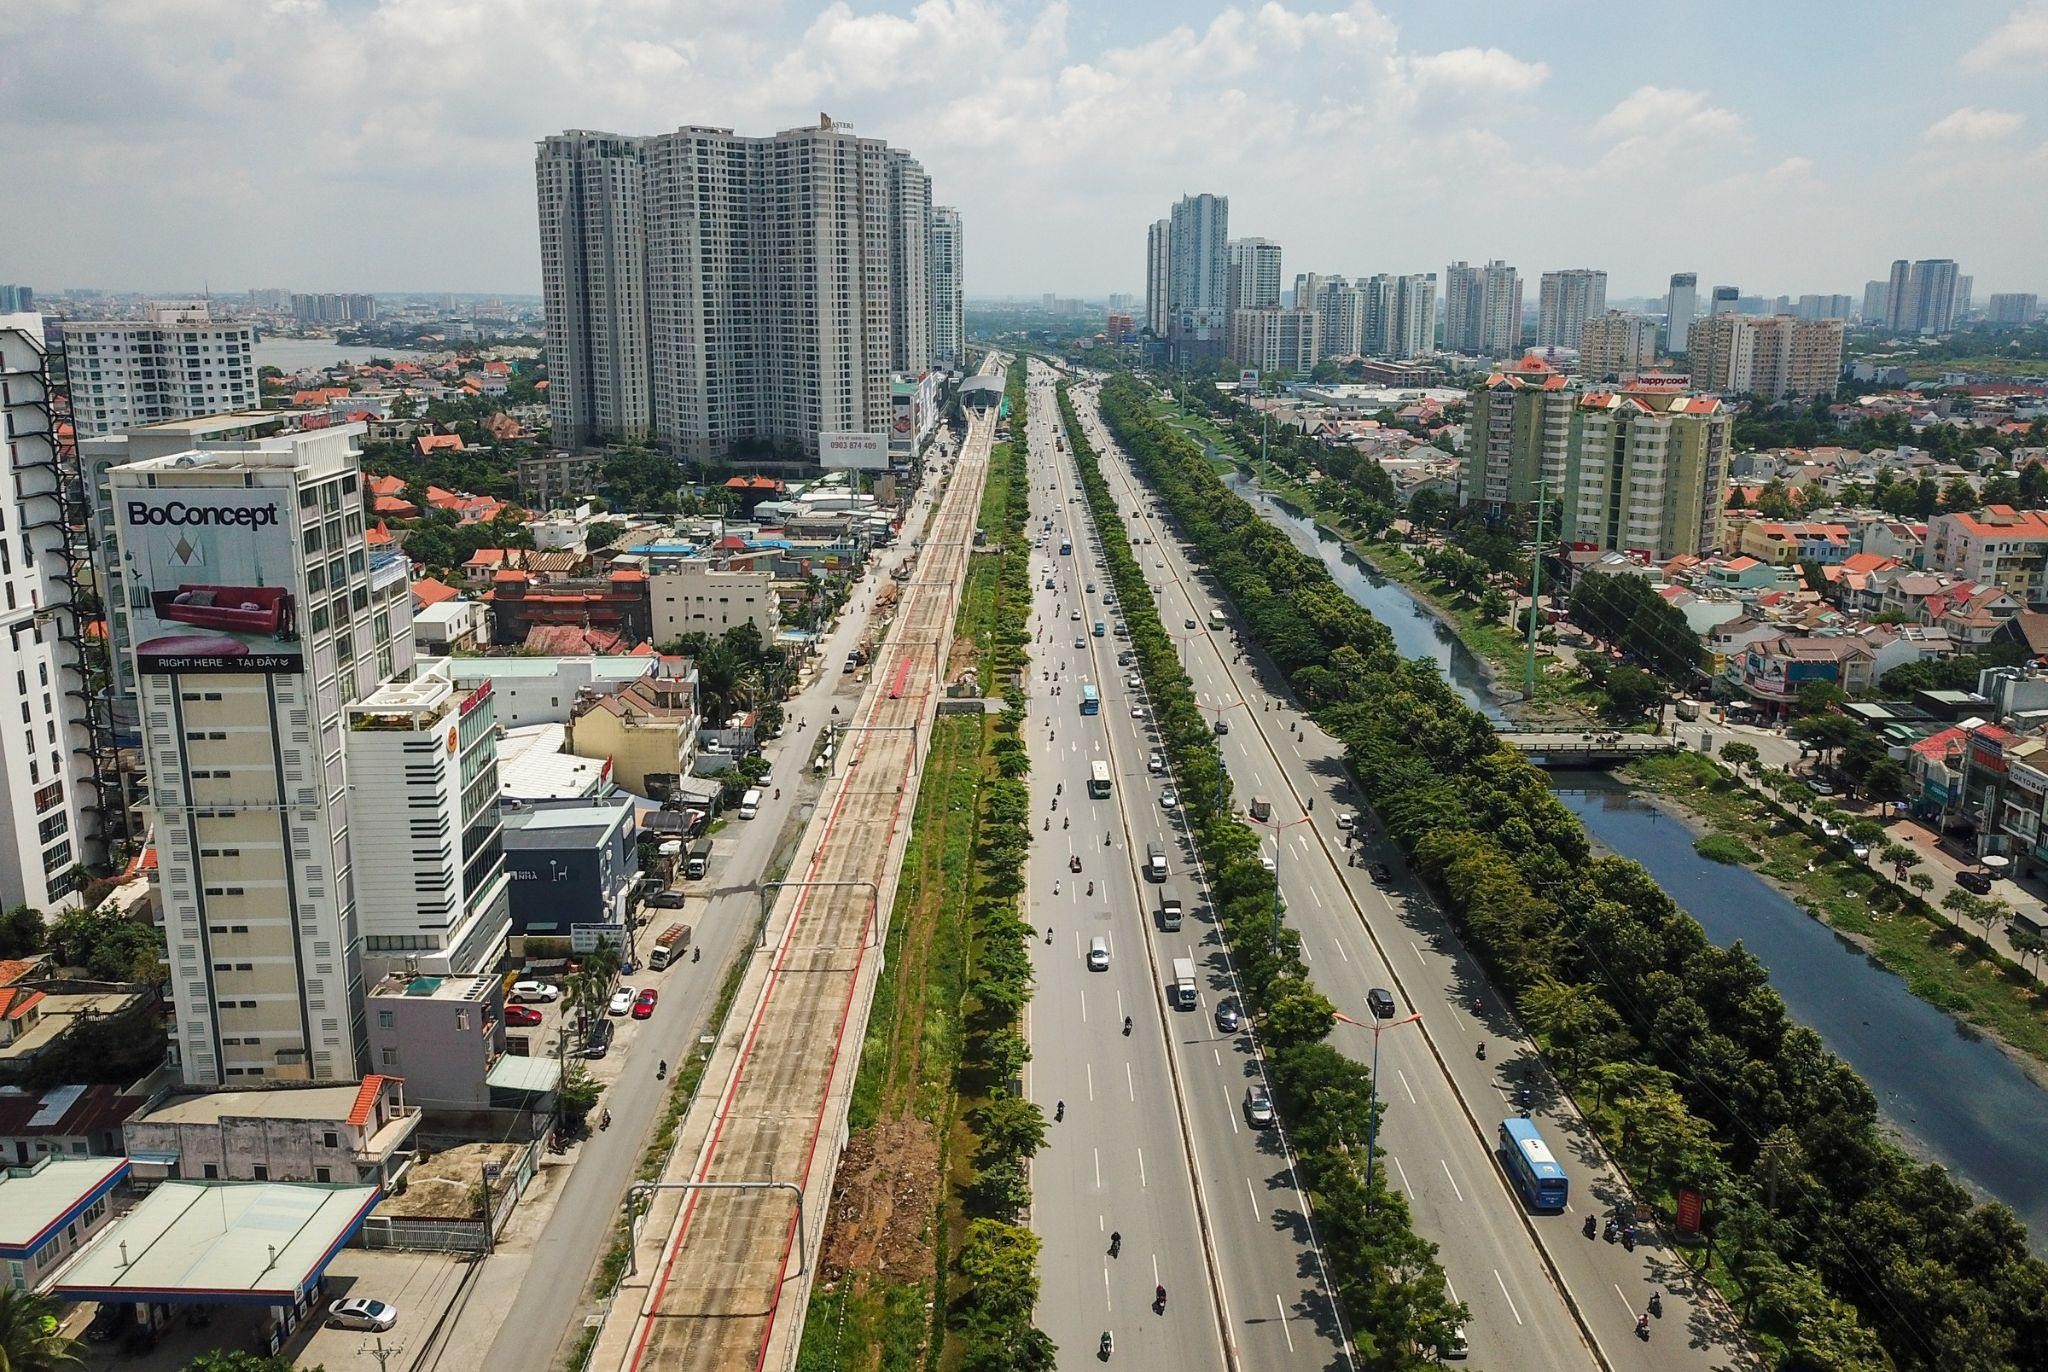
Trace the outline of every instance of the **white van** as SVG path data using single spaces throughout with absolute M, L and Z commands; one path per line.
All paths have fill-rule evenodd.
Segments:
M 741 800 L 739 810 L 739 817 L 743 820 L 751 820 L 757 817 L 762 797 L 759 788 L 746 790 Z
M 1110 963 L 1110 953 L 1108 939 L 1103 936 L 1091 937 L 1087 957 L 1087 965 L 1091 971 L 1106 971 Z

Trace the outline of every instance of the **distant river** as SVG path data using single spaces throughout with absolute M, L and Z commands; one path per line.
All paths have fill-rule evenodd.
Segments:
M 255 359 L 258 366 L 276 366 L 289 375 L 307 369 L 365 363 L 376 358 L 418 358 L 427 355 L 419 351 L 389 347 L 364 347 L 342 346 L 326 339 L 266 338 L 255 345 Z

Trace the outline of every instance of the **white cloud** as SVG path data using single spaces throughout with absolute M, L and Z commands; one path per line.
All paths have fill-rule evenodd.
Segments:
M 1282 240 L 1287 273 L 1440 270 L 1447 260 L 1507 257 L 1529 274 L 1571 263 L 1608 267 L 1618 294 L 1693 268 L 1762 289 L 1824 289 L 1852 257 L 1888 262 L 1902 239 L 1936 241 L 1988 282 L 2037 270 L 2022 224 L 2042 222 L 2040 181 L 2013 167 L 1859 218 L 1829 188 L 1872 185 L 1872 172 L 1798 122 L 1743 116 L 1766 68 L 1717 71 L 1713 91 L 1636 84 L 1669 57 L 1562 10 L 1558 22 L 1615 60 L 1556 68 L 1502 46 L 1421 50 L 1369 0 L 1240 0 L 1128 6 L 1108 25 L 1096 6 L 1041 0 L 52 0 L 0 6 L 0 127 L 13 171 L 61 230 L 10 242 L 5 274 L 44 288 L 282 285 L 302 289 L 538 289 L 532 162 L 534 140 L 569 127 L 647 133 L 695 122 L 763 134 L 830 114 L 917 154 L 933 175 L 935 196 L 966 215 L 971 292 L 1099 292 L 1140 286 L 1144 226 L 1189 191 L 1228 193 L 1234 232 Z M 1930 181 L 2006 154 L 2010 145 L 1947 145 L 1914 173 Z M 1996 102 L 2031 115 L 2044 112 L 2017 93 Z M 1995 185 L 2001 213 L 1979 213 Z M 1620 187 L 1653 177 L 1656 193 Z
M 1595 136 L 1618 140 L 1641 139 L 1660 141 L 1691 135 L 1728 136 L 1742 132 L 1742 117 L 1727 108 L 1707 105 L 1705 92 L 1644 85 L 1633 91 L 1593 124 Z
M 2038 77 L 2048 62 L 2048 0 L 2035 0 L 2014 12 L 2005 23 L 1965 53 L 1961 60 L 1963 69 L 1980 72 L 2015 68 Z
M 1966 106 L 1955 111 L 1932 124 L 1921 135 L 1922 143 L 1933 145 L 1981 144 L 2006 139 L 2018 131 L 2024 123 L 2024 116 L 2014 113 Z
M 1499 95 L 1523 96 L 1532 94 L 1546 82 L 1551 72 L 1546 63 L 1524 61 L 1500 49 L 1468 47 L 1415 57 L 1408 64 L 1419 86 L 1443 88 L 1468 96 Z

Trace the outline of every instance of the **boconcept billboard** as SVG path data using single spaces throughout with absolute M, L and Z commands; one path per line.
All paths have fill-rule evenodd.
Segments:
M 287 491 L 256 488 L 123 488 L 116 490 L 124 579 L 137 670 L 141 673 L 196 672 L 289 673 L 303 670 L 294 543 L 297 534 Z

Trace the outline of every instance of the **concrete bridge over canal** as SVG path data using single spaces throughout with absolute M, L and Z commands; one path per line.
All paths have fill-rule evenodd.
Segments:
M 1502 742 L 1540 766 L 1554 768 L 1597 767 L 1618 764 L 1635 758 L 1682 750 L 1681 740 L 1663 735 L 1622 732 L 1502 729 L 1498 732 Z

